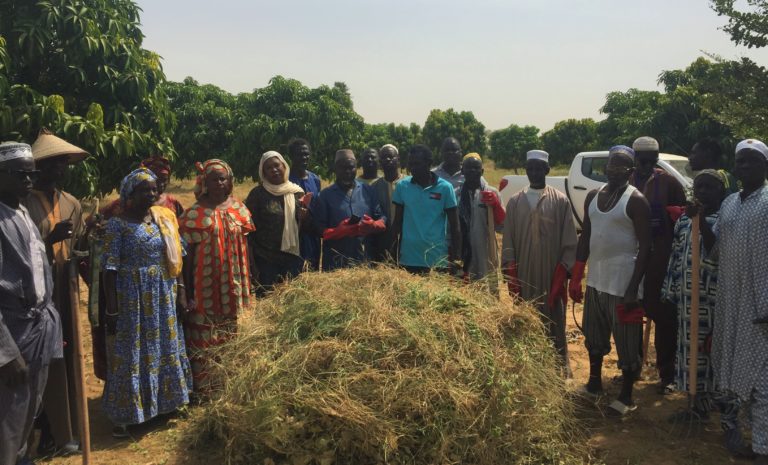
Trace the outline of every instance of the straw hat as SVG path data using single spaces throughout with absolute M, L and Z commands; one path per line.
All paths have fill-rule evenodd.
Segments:
M 68 156 L 67 160 L 69 164 L 74 164 L 80 162 L 90 155 L 89 153 L 78 147 L 69 143 L 54 135 L 48 129 L 42 128 L 37 138 L 32 147 L 33 154 L 35 162 L 55 157 L 64 156 Z

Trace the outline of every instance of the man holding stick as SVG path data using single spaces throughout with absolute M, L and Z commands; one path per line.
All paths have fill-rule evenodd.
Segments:
M 75 197 L 57 187 L 64 178 L 69 165 L 82 161 L 89 154 L 44 129 L 32 146 L 35 163 L 40 175 L 31 194 L 25 199 L 24 203 L 46 246 L 49 261 L 52 267 L 54 288 L 53 301 L 61 317 L 64 339 L 67 343 L 64 352 L 64 358 L 52 361 L 49 371 L 49 380 L 43 398 L 43 414 L 41 418 L 41 437 L 37 452 L 47 455 L 55 454 L 66 455 L 77 453 L 78 445 L 73 433 L 77 433 L 80 422 L 77 409 L 76 384 L 81 381 L 76 377 L 74 348 L 77 343 L 73 326 L 78 309 L 71 304 L 79 301 L 79 290 L 76 280 L 70 280 L 70 261 L 77 243 L 85 231 L 81 205 Z

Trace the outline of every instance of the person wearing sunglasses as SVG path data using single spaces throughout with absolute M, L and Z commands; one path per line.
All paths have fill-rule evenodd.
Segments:
M 41 430 L 38 452 L 42 455 L 69 455 L 78 453 L 78 443 L 74 437 L 78 430 L 79 420 L 77 416 L 75 389 L 73 313 L 79 310 L 70 303 L 79 301 L 79 286 L 75 285 L 78 281 L 70 274 L 78 268 L 70 268 L 70 260 L 74 259 L 73 249 L 85 250 L 85 244 L 76 245 L 84 237 L 85 227 L 80 203 L 75 197 L 64 191 L 59 186 L 66 178 L 69 166 L 81 162 L 89 155 L 86 151 L 67 142 L 43 128 L 32 147 L 36 168 L 40 171 L 31 193 L 23 202 L 46 245 L 47 256 L 53 271 L 54 290 L 53 301 L 61 317 L 64 340 L 68 342 L 64 350 L 64 359 L 53 361 L 49 369 L 49 380 L 43 398 L 43 411 L 37 423 Z
M 62 336 L 60 318 L 53 304 L 53 281 L 44 243 L 28 211 L 20 201 L 31 192 L 37 174 L 31 148 L 28 144 L 10 142 L 0 144 L 0 439 L 0 465 L 27 463 L 27 443 L 48 377 L 48 368 L 51 360 L 62 358 Z
M 661 291 L 671 253 L 674 236 L 674 223 L 667 210 L 669 206 L 685 206 L 686 196 L 684 188 L 673 176 L 656 166 L 659 158 L 659 145 L 655 138 L 644 136 L 634 140 L 633 147 L 635 154 L 635 170 L 630 180 L 632 185 L 643 193 L 651 207 L 651 219 L 652 248 L 643 285 L 643 304 L 649 319 L 655 323 L 654 343 L 656 350 L 656 366 L 660 379 L 657 392 L 663 395 L 674 391 L 675 364 L 677 349 L 677 307 L 661 300 Z

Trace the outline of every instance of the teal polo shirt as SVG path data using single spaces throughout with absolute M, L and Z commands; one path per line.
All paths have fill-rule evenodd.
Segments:
M 446 241 L 447 221 L 447 210 L 458 207 L 454 189 L 450 183 L 432 173 L 432 184 L 426 188 L 414 182 L 411 176 L 406 177 L 398 183 L 393 194 L 392 202 L 403 207 L 402 233 L 400 247 L 400 264 L 405 266 L 422 267 L 442 267 L 447 265 L 448 246 Z

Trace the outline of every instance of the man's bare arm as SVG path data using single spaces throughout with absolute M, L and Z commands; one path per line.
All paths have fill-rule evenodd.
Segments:
M 645 274 L 648 259 L 650 254 L 651 248 L 650 207 L 646 198 L 638 191 L 632 193 L 627 206 L 627 211 L 628 215 L 632 221 L 639 246 L 632 277 L 625 292 L 624 301 L 625 304 L 636 304 L 638 300 L 637 296 L 640 282 Z

